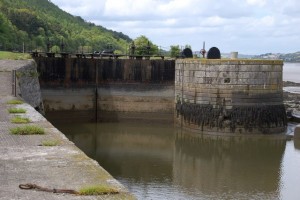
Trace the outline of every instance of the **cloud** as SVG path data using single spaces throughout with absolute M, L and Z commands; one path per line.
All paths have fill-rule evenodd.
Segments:
M 104 1 L 88 0 L 52 0 L 53 3 L 57 5 L 62 9 L 76 16 L 80 16 L 88 20 L 92 20 L 94 18 L 100 17 L 102 12 L 104 11 L 105 5 L 105 0 Z
M 256 6 L 262 6 L 266 5 L 267 1 L 268 0 L 248 0 L 246 1 L 249 5 Z
M 190 44 L 197 49 L 202 48 L 202 41 L 206 40 L 209 43 L 213 43 L 225 51 L 230 52 L 233 48 L 244 53 L 287 52 L 299 51 L 300 41 L 300 29 L 298 28 L 300 23 L 300 1 L 294 0 L 216 0 L 214 1 L 208 0 L 103 0 L 99 1 L 95 0 L 51 0 L 56 4 L 71 14 L 82 16 L 84 19 L 114 30 L 123 32 L 133 38 L 137 37 L 140 35 L 145 35 L 158 45 L 167 46 L 178 44 L 183 45 Z

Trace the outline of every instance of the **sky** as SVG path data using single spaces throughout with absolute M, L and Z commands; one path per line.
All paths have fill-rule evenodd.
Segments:
M 144 35 L 161 48 L 168 50 L 171 45 L 178 45 L 183 48 L 186 45 L 191 45 L 193 51 L 198 51 L 202 49 L 203 43 L 205 40 L 207 50 L 212 47 L 218 47 L 222 53 L 228 53 L 236 51 L 242 54 L 248 54 L 253 55 L 267 53 L 292 53 L 300 51 L 300 0 L 50 0 L 62 9 L 76 16 L 80 16 L 85 20 L 125 34 L 134 39 L 142 35 Z

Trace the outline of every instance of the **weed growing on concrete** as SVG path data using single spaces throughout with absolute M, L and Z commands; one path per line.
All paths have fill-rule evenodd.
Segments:
M 18 113 L 26 113 L 26 110 L 22 108 L 10 108 L 9 107 L 8 112 L 13 114 Z
M 15 99 L 8 101 L 7 104 L 14 104 L 12 105 L 21 104 L 25 103 L 21 100 L 16 100 Z
M 96 186 L 91 186 L 85 187 L 79 190 L 79 194 L 82 195 L 97 195 L 114 194 L 118 194 L 119 192 L 119 191 L 115 189 L 110 186 L 104 185 L 94 185 Z
M 29 123 L 30 122 L 29 118 L 24 118 L 19 116 L 15 116 L 17 117 L 11 119 L 11 122 L 14 123 Z
M 10 129 L 11 134 L 18 135 L 40 135 L 45 134 L 45 132 L 43 128 L 36 126 L 32 125 L 28 125 L 26 126 L 18 127 Z
M 46 141 L 42 141 L 42 146 L 48 146 L 49 147 L 53 146 L 57 146 L 61 143 L 57 140 L 44 140 Z

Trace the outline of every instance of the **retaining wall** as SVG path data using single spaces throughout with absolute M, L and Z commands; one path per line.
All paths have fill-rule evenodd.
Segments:
M 23 67 L 16 70 L 17 86 L 19 96 L 21 96 L 26 102 L 32 106 L 38 111 L 43 114 L 44 114 L 44 108 L 41 93 L 39 82 L 37 69 L 36 64 L 33 60 L 28 64 L 23 66 Z

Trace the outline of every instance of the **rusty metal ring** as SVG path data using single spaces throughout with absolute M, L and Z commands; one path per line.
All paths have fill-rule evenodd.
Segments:
M 36 185 L 32 184 L 20 184 L 19 187 L 21 189 L 29 190 L 32 189 L 36 188 Z

